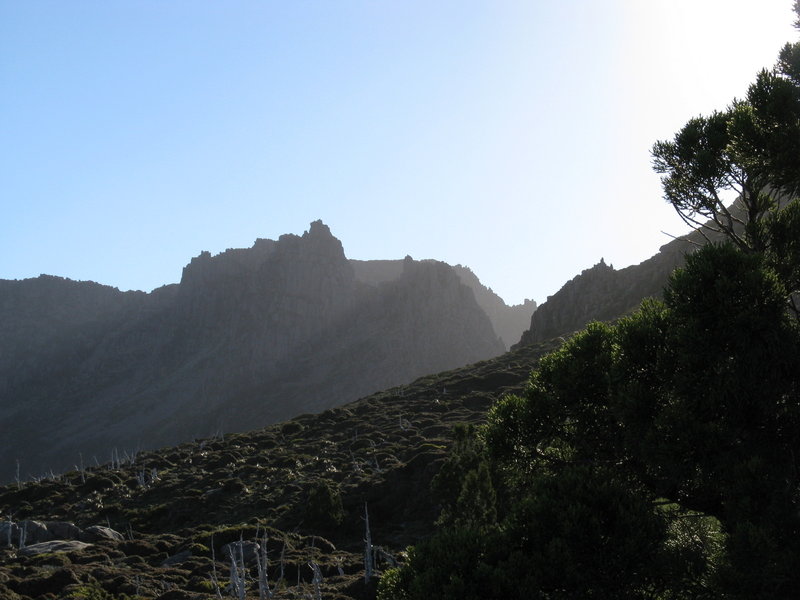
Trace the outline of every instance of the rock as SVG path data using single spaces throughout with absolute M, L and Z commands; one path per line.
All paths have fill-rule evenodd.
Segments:
M 52 536 L 48 539 L 69 540 L 82 540 L 83 532 L 80 528 L 70 522 L 58 521 L 46 521 L 44 524 L 48 532 Z
M 221 548 L 222 558 L 225 562 L 230 562 L 231 551 L 234 557 L 238 561 L 239 559 L 239 551 L 238 547 L 241 545 L 244 561 L 247 564 L 257 561 L 258 555 L 258 543 L 251 541 L 236 541 L 225 545 Z
M 93 545 L 91 544 L 75 540 L 54 540 L 30 545 L 18 551 L 18 555 L 23 556 L 32 556 L 45 553 L 81 551 Z
M 6 521 L 0 522 L 0 544 L 8 545 L 10 540 L 11 545 L 18 546 L 20 542 L 20 538 L 24 533 L 25 544 L 30 545 L 60 539 L 70 540 L 79 538 L 81 530 L 71 523 L 51 522 L 45 522 L 33 520 L 25 520 L 17 523 Z
M 495 332 L 507 348 L 517 343 L 530 324 L 531 317 L 538 306 L 535 301 L 526 298 L 522 304 L 510 306 L 490 288 L 485 287 L 474 273 L 467 267 L 457 265 L 453 267 L 463 283 L 472 289 L 477 303 L 484 311 L 491 321 Z
M 167 558 L 167 559 L 160 563 L 160 567 L 165 567 L 170 566 L 181 563 L 187 560 L 192 557 L 192 552 L 189 550 L 185 550 L 178 553 Z
M 538 307 L 531 317 L 530 327 L 523 335 L 518 345 L 511 347 L 530 345 L 561 336 L 566 336 L 582 329 L 591 321 L 605 321 L 618 318 L 636 309 L 645 297 L 660 298 L 664 287 L 672 271 L 683 264 L 685 254 L 694 248 L 693 244 L 681 238 L 662 246 L 657 254 L 639 264 L 616 270 L 602 259 L 595 266 L 585 270 L 568 282 L 555 294 Z M 690 241 L 701 245 L 704 239 L 695 233 L 687 237 Z
M 99 526 L 91 526 L 85 529 L 80 539 L 89 542 L 106 540 L 119 541 L 124 541 L 124 536 L 120 533 L 108 527 Z
M 46 524 L 39 521 L 29 520 L 25 520 L 19 523 L 19 526 L 25 537 L 25 544 L 29 545 L 53 540 L 57 538 L 48 529 Z
M 536 302 L 527 299 L 522 304 L 510 306 L 489 288 L 483 285 L 475 274 L 468 267 L 457 265 L 452 268 L 459 277 L 460 281 L 471 289 L 477 303 L 490 319 L 495 333 L 503 342 L 506 347 L 516 343 L 529 325 L 532 313 L 536 310 Z M 405 260 L 360 260 L 350 259 L 357 280 L 374 287 L 396 280 L 402 275 Z

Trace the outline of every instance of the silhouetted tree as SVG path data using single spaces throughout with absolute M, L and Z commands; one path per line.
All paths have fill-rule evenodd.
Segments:
M 763 251 L 770 246 L 769 230 L 763 227 L 763 217 L 778 210 L 786 200 L 794 198 L 800 189 L 800 44 L 786 44 L 776 66 L 769 70 L 762 70 L 749 88 L 745 100 L 735 100 L 726 110 L 691 119 L 675 136 L 673 140 L 657 142 L 652 149 L 654 169 L 664 175 L 662 182 L 665 196 L 688 225 L 721 233 L 741 248 Z M 726 191 L 734 191 L 738 202 L 730 207 Z

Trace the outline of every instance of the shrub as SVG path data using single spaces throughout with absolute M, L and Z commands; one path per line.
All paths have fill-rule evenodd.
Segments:
M 344 515 L 340 490 L 337 485 L 326 480 L 321 480 L 309 492 L 305 516 L 308 527 L 328 528 L 337 526 L 343 521 Z
M 280 430 L 283 435 L 292 435 L 298 433 L 304 429 L 304 426 L 300 423 L 296 421 L 288 421 L 281 426 Z

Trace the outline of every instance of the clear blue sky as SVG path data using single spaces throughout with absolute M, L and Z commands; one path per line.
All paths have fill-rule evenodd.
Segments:
M 350 258 L 433 258 L 466 265 L 511 304 L 528 297 L 540 302 L 601 257 L 618 267 L 643 261 L 670 239 L 660 232 L 683 233 L 683 225 L 661 198 L 658 176 L 651 171 L 649 149 L 656 140 L 670 137 L 690 117 L 722 107 L 743 93 L 759 68 L 772 65 L 782 44 L 794 40 L 792 0 L 480 0 L 83 1 L 0 0 L 0 278 L 18 279 L 46 273 L 145 291 L 180 280 L 182 267 L 203 249 L 216 253 L 287 233 L 301 234 L 314 219 L 326 221 Z

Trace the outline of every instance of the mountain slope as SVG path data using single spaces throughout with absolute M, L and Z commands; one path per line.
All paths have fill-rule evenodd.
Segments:
M 222 545 L 242 538 L 248 542 L 268 530 L 270 541 L 269 581 L 285 576 L 275 598 L 293 598 L 312 592 L 310 560 L 319 565 L 323 575 L 323 598 L 374 598 L 374 579 L 364 586 L 364 507 L 368 507 L 372 542 L 384 550 L 376 567 L 380 573 L 406 546 L 429 534 L 439 513 L 429 484 L 449 448 L 451 428 L 457 423 L 481 423 L 489 406 L 504 394 L 520 391 L 539 357 L 556 347 L 555 342 L 524 347 L 491 360 L 426 377 L 315 415 L 305 415 L 259 430 L 199 440 L 35 482 L 0 487 L 0 515 L 13 515 L 15 526 L 26 520 L 53 523 L 51 531 L 70 529 L 57 523 L 72 522 L 83 531 L 100 524 L 126 533 L 126 540 L 93 540 L 92 546 L 62 554 L 23 556 L 15 547 L 0 549 L 0 596 L 25 600 L 50 592 L 66 598 L 88 589 L 158 597 L 172 586 L 170 599 L 215 598 L 209 579 L 214 568 L 223 582 L 229 578 Z M 311 509 L 313 491 L 326 481 L 342 500 L 342 521 L 327 520 Z M 249 598 L 256 598 L 256 568 L 250 564 Z M 0 534 L 11 529 L 0 521 Z M 212 547 L 218 563 L 212 568 Z M 40 526 L 29 524 L 32 533 Z
M 280 421 L 304 412 L 317 412 L 427 373 L 455 367 L 500 354 L 504 350 L 488 318 L 452 269 L 444 263 L 404 261 L 399 278 L 378 287 L 358 281 L 341 245 L 324 224 L 315 221 L 303 236 L 285 235 L 278 240 L 258 240 L 251 249 L 230 250 L 213 257 L 206 251 L 186 265 L 180 284 L 149 293 L 123 293 L 100 285 L 50 278 L 1 283 L 0 298 L 4 329 L 12 333 L 1 342 L 0 422 L 5 424 L 0 450 L 11 459 L 0 467 L 0 481 L 16 477 L 16 458 L 23 476 L 108 458 L 110 452 L 155 447 L 224 431 L 237 431 Z
M 684 238 L 676 239 L 661 247 L 658 253 L 639 264 L 616 270 L 602 259 L 598 264 L 576 276 L 538 307 L 531 317 L 530 326 L 521 337 L 519 344 L 524 345 L 538 342 L 578 331 L 590 322 L 612 320 L 637 308 L 645 297 L 660 297 L 670 274 L 675 268 L 683 265 L 685 255 L 706 241 L 699 233 L 693 233 Z

